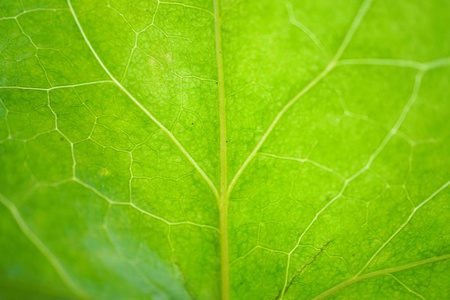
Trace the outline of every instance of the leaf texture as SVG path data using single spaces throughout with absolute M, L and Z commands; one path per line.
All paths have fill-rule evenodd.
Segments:
M 0 298 L 9 299 L 302 299 L 447 299 L 450 295 L 448 284 L 450 249 L 449 237 L 450 100 L 450 2 L 445 0 L 309 0 L 305 1 L 237 0 L 3 0 L 0 9 Z

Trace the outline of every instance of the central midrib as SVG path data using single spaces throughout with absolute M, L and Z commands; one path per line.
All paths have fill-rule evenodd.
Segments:
M 216 59 L 217 65 L 219 109 L 220 144 L 220 184 L 218 204 L 219 213 L 220 253 L 220 261 L 221 275 L 220 280 L 221 298 L 225 300 L 229 299 L 229 268 L 228 245 L 228 181 L 227 158 L 227 144 L 226 121 L 226 105 L 224 79 L 221 37 L 221 24 L 220 5 L 219 0 L 214 0 L 215 31 L 216 51 Z

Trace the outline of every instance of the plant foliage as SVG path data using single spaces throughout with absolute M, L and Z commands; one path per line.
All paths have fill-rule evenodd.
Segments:
M 446 0 L 163 0 L 2 0 L 0 10 L 0 298 L 184 299 L 414 299 L 449 299 L 449 264 L 450 104 L 450 1 Z

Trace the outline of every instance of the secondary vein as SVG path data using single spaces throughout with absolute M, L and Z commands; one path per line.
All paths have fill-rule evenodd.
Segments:
M 280 120 L 284 115 L 294 104 L 328 75 L 337 65 L 340 59 L 360 25 L 365 15 L 369 9 L 373 1 L 374 0 L 365 0 L 360 7 L 337 52 L 324 69 L 290 100 L 285 105 L 277 114 L 255 147 L 238 170 L 231 181 L 228 191 L 229 194 L 234 187 L 239 178 L 256 155 Z
M 384 269 L 365 274 L 357 277 L 352 278 L 337 285 L 314 298 L 314 300 L 318 300 L 323 299 L 348 286 L 357 282 L 367 279 L 382 275 L 394 273 L 428 264 L 436 262 L 450 259 L 450 254 L 440 256 L 423 260 L 422 261 L 414 262 L 404 265 L 387 269 Z
M 0 193 L 0 203 L 8 209 L 11 215 L 16 222 L 18 226 L 25 236 L 42 254 L 48 261 L 54 269 L 61 279 L 74 294 L 83 299 L 87 298 L 87 296 L 80 286 L 73 280 L 68 272 L 60 261 L 56 256 L 42 241 L 31 229 L 27 224 L 20 213 L 16 206 L 8 199 L 4 195 Z
M 161 128 L 180 150 L 197 171 L 203 178 L 211 189 L 215 196 L 218 197 L 218 192 L 216 187 L 209 177 L 177 139 L 169 129 L 162 124 L 159 120 L 155 118 L 151 112 L 144 107 L 142 103 L 135 98 L 112 74 L 100 58 L 92 45 L 87 37 L 74 9 L 73 8 L 70 0 L 67 0 L 68 5 L 73 17 L 76 24 L 84 40 L 99 64 L 106 73 L 117 86 L 158 126 Z

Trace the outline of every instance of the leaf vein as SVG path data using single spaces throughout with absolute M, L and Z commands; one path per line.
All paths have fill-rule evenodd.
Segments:
M 70 276 L 56 256 L 42 241 L 30 228 L 26 223 L 16 206 L 8 199 L 2 194 L 0 194 L 0 203 L 6 207 L 9 211 L 19 227 L 25 236 L 42 254 L 49 262 L 55 270 L 62 280 L 73 293 L 82 298 L 86 298 L 86 294 Z
M 72 6 L 71 1 L 67 0 L 68 5 L 73 17 L 76 24 L 84 40 L 94 56 L 100 65 L 107 74 L 116 85 L 158 126 L 165 132 L 174 143 L 181 151 L 188 160 L 194 167 L 203 178 L 208 185 L 211 189 L 217 199 L 218 197 L 218 193 L 217 189 L 211 180 L 204 171 L 187 151 L 169 129 L 168 129 L 158 120 L 144 107 L 142 103 L 137 100 L 112 74 L 100 58 L 87 37 L 79 21 L 76 13 Z

